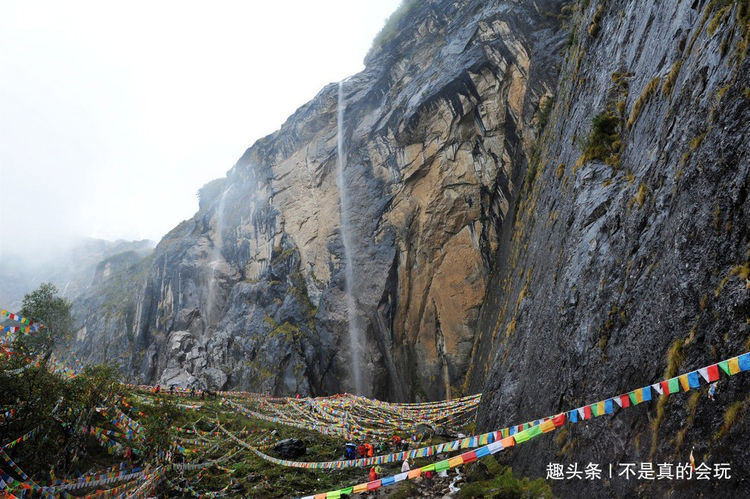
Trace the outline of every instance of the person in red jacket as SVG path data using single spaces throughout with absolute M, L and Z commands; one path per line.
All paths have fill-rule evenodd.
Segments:
M 367 455 L 367 448 L 363 442 L 362 444 L 360 444 L 358 448 L 359 456 L 362 457 L 366 457 Z
M 377 480 L 378 476 L 376 471 L 374 467 L 370 469 L 369 476 L 369 481 L 372 481 L 370 482 Z

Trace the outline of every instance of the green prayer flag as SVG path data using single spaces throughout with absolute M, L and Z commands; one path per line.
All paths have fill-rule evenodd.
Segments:
M 728 375 L 731 375 L 730 368 L 729 370 L 729 365 L 727 360 L 725 360 L 718 363 L 719 367 Z
M 679 381 L 677 377 L 675 377 L 668 380 L 668 386 L 670 394 L 675 393 L 679 393 L 680 389 Z
M 532 438 L 542 434 L 542 429 L 540 425 L 536 425 L 527 430 L 529 434 L 527 438 Z
M 598 417 L 599 416 L 597 406 L 597 404 L 592 404 L 590 405 L 592 413 L 594 417 Z
M 338 491 L 333 491 L 326 493 L 326 499 L 340 499 L 341 495 L 341 490 L 336 490 Z
M 514 435 L 515 442 L 518 444 L 526 441 L 530 438 L 529 433 L 530 430 L 524 430 Z
M 439 472 L 442 471 L 446 470 L 450 468 L 448 460 L 445 460 L 435 463 L 435 471 Z
M 428 465 L 421 468 L 422 472 L 423 473 L 429 471 L 435 471 L 435 463 Z
M 353 487 L 351 486 L 340 490 L 341 494 L 347 494 L 351 495 L 353 492 Z
M 628 396 L 632 405 L 637 405 L 638 403 L 635 393 L 636 392 L 629 392 Z

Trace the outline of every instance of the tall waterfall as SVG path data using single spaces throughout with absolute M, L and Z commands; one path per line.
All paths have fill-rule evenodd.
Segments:
M 206 306 L 207 325 L 214 323 L 219 319 L 219 314 L 213 311 L 216 303 L 217 287 L 217 268 L 221 265 L 223 258 L 222 254 L 223 246 L 223 235 L 225 203 L 226 197 L 232 187 L 230 184 L 223 192 L 220 198 L 216 215 L 216 235 L 214 239 L 208 268 L 210 273 L 208 281 L 208 294 Z
M 356 394 L 363 394 L 364 389 L 362 381 L 361 364 L 363 347 L 362 342 L 362 332 L 357 318 L 355 297 L 353 292 L 355 279 L 354 274 L 355 267 L 353 261 L 354 243 L 349 219 L 350 213 L 350 206 L 346 183 L 344 176 L 345 159 L 344 142 L 344 114 L 345 106 L 342 80 L 338 84 L 337 129 L 337 179 L 340 201 L 340 223 L 344 254 L 345 291 L 348 320 L 348 329 L 350 345 L 350 366 Z

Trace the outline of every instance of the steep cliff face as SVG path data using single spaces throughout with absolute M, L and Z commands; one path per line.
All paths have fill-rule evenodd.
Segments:
M 480 311 L 472 389 L 484 391 L 479 421 L 481 429 L 496 428 L 573 408 L 747 351 L 750 315 L 748 174 L 750 167 L 750 65 L 746 57 L 750 6 L 745 2 L 581 1 L 572 11 L 569 41 L 548 122 L 534 150 L 523 192 L 518 199 L 507 245 L 496 254 L 497 270 Z M 704 485 L 683 481 L 571 480 L 556 484 L 559 495 L 579 495 L 604 490 L 607 495 L 640 493 L 656 496 L 672 491 L 681 496 L 727 493 L 748 496 L 747 404 L 750 381 L 743 377 L 719 384 L 715 402 L 699 391 L 566 428 L 557 438 L 541 438 L 505 455 L 520 473 L 543 476 L 548 462 L 613 464 L 629 462 L 686 462 L 692 447 L 697 461 L 732 463 L 732 481 L 712 480 Z
M 160 241 L 145 277 L 134 286 L 133 318 L 128 324 L 135 355 L 126 370 L 144 380 L 311 394 L 356 390 L 350 367 L 360 364 L 364 394 L 393 399 L 442 398 L 459 394 L 462 390 L 493 257 L 501 240 L 500 233 L 525 164 L 524 148 L 532 142 L 540 98 L 552 92 L 557 78 L 557 64 L 565 35 L 559 29 L 560 1 L 500 2 L 434 0 L 406 3 L 404 14 L 367 56 L 365 70 L 339 85 L 329 85 L 291 117 L 279 131 L 256 142 L 226 175 L 201 189 L 199 212 Z M 354 361 L 348 324 L 353 323 L 362 339 L 361 352 Z M 102 317 L 92 309 L 87 324 L 102 324 Z M 93 345 L 83 342 L 75 349 L 85 357 Z M 346 261 L 351 260 L 351 284 L 346 286 Z M 337 181 L 339 157 L 343 173 Z

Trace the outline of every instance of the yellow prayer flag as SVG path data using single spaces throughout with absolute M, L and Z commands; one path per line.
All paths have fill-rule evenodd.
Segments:
M 729 359 L 728 362 L 730 373 L 732 375 L 736 374 L 740 372 L 738 356 L 733 358 Z
M 679 381 L 684 391 L 688 391 L 690 390 L 688 377 L 687 374 L 684 374 L 678 377 Z

